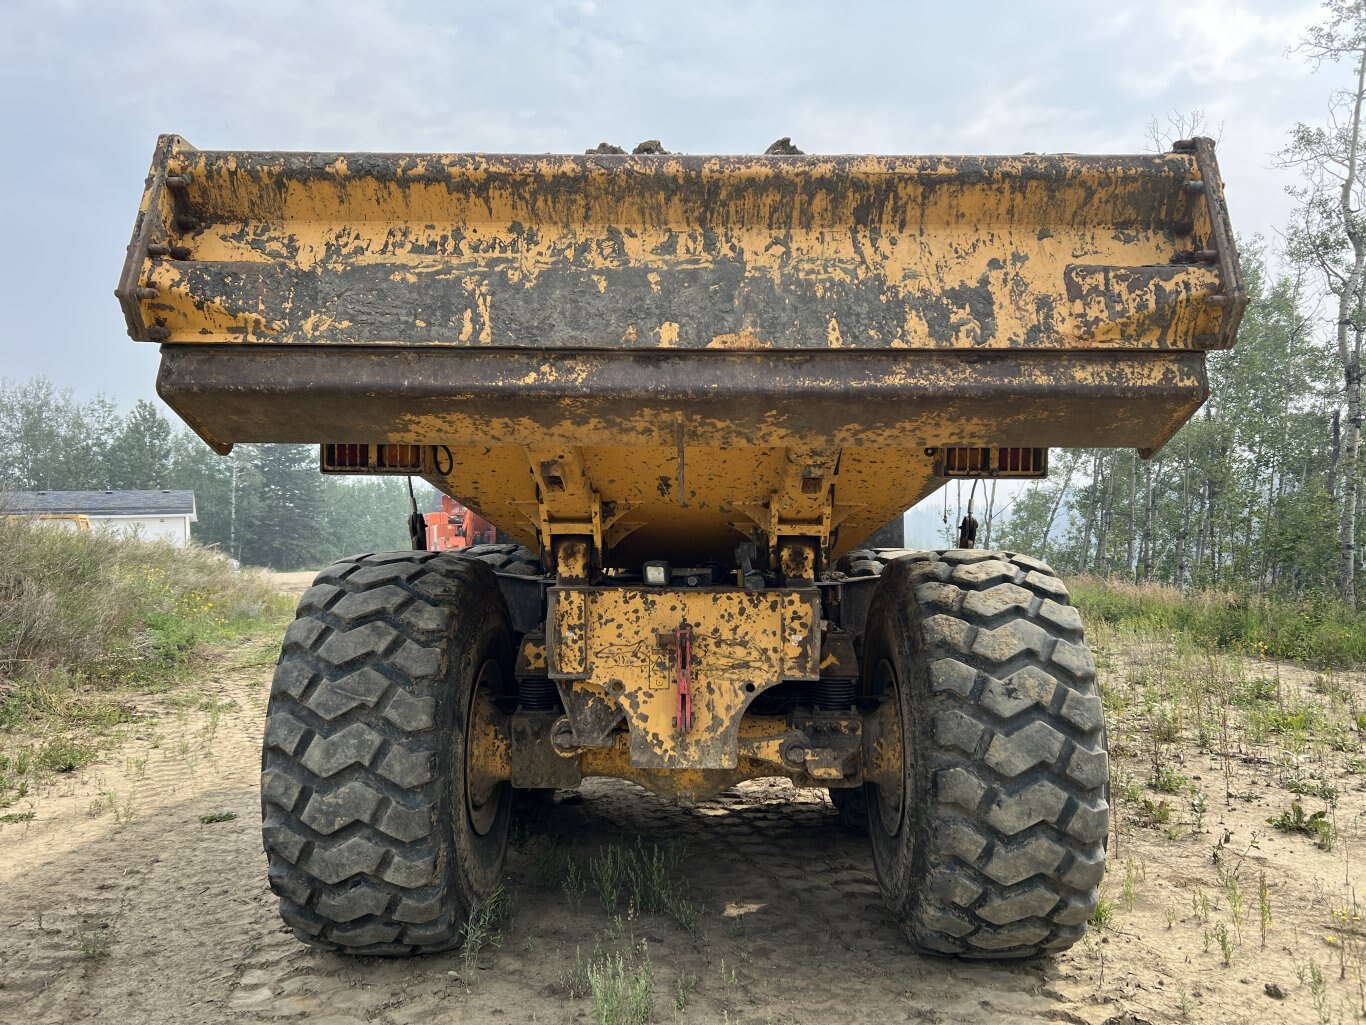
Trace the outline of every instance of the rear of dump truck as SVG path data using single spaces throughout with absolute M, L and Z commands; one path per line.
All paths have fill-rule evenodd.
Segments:
M 969 956 L 1019 957 L 1075 943 L 1098 900 L 1109 818 L 1104 720 L 1080 620 L 1050 567 L 1019 553 L 871 551 L 859 543 L 952 477 L 1043 477 L 1050 447 L 1119 446 L 1155 453 L 1206 398 L 1205 351 L 1232 345 L 1245 298 L 1211 141 L 1192 139 L 1161 155 L 1004 157 L 306 154 L 201 151 L 169 135 L 159 141 L 118 292 L 133 338 L 161 343 L 160 394 L 206 442 L 224 454 L 237 442 L 316 443 L 323 472 L 419 475 L 496 525 L 517 544 L 355 556 L 322 571 L 286 635 L 269 708 L 262 776 L 265 850 L 284 919 L 305 942 L 358 953 L 411 954 L 455 946 L 468 913 L 499 881 L 515 790 L 544 794 L 594 776 L 621 777 L 687 802 L 761 775 L 827 789 L 844 818 L 867 829 L 886 902 L 918 949 Z

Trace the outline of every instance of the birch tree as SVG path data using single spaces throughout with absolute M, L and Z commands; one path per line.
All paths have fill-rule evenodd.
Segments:
M 1356 606 L 1357 510 L 1360 485 L 1361 369 L 1363 318 L 1363 275 L 1366 270 L 1366 217 L 1362 214 L 1366 177 L 1363 173 L 1362 118 L 1366 94 L 1366 0 L 1327 0 L 1325 21 L 1309 30 L 1300 48 L 1316 70 L 1329 65 L 1350 67 L 1350 85 L 1333 92 L 1326 125 L 1298 124 L 1283 154 L 1284 163 L 1302 170 L 1303 184 L 1292 190 L 1304 206 L 1303 222 L 1289 237 L 1291 256 L 1308 262 L 1320 272 L 1325 290 L 1334 297 L 1336 317 L 1332 333 L 1341 375 L 1344 407 L 1336 468 L 1338 482 L 1338 595 L 1346 605 Z

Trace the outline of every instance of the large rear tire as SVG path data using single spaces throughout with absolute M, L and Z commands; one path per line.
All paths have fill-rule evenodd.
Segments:
M 462 555 L 482 562 L 498 573 L 520 576 L 534 577 L 543 575 L 544 571 L 540 559 L 535 553 L 523 546 L 511 543 L 473 545 L 461 551 Z
M 1108 828 L 1108 759 L 1102 708 L 1080 620 L 1060 580 L 1042 562 L 1010 553 L 960 550 L 909 554 L 886 563 L 869 612 L 863 662 L 865 693 L 884 697 L 882 711 L 901 750 L 902 771 L 894 782 L 865 788 L 876 871 L 888 905 L 913 944 L 922 951 L 982 958 L 1023 957 L 1067 948 L 1081 938 L 1098 900 Z
M 414 552 L 363 556 L 325 569 L 300 601 L 297 618 L 286 633 L 268 708 L 262 771 L 263 830 L 270 886 L 279 897 L 282 917 L 300 940 L 316 946 L 358 954 L 401 955 L 439 951 L 456 945 L 470 910 L 498 884 L 506 853 L 511 797 L 508 785 L 480 786 L 466 763 L 472 723 L 483 723 L 511 685 L 512 639 L 499 586 L 488 566 L 455 553 Z

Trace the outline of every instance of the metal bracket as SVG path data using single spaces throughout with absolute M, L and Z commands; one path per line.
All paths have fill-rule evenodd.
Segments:
M 693 669 L 692 660 L 693 629 L 685 620 L 674 631 L 661 631 L 656 634 L 657 646 L 674 649 L 674 679 L 677 696 L 677 710 L 673 720 L 673 726 L 680 734 L 689 732 L 692 725 L 692 713 L 691 696 Z

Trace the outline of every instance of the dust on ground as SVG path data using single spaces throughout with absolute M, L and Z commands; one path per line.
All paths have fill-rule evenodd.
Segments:
M 565 993 L 577 955 L 646 949 L 653 968 L 657 1022 L 757 1023 L 894 1022 L 1288 1022 L 1354 1020 L 1362 932 L 1333 914 L 1347 907 L 1361 870 L 1362 776 L 1338 778 L 1336 843 L 1328 852 L 1305 836 L 1276 833 L 1264 821 L 1289 802 L 1267 765 L 1253 757 L 1219 758 L 1191 748 L 1174 752 L 1183 772 L 1216 794 L 1196 825 L 1183 809 L 1184 828 L 1139 828 L 1133 810 L 1122 811 L 1111 851 L 1109 923 L 1069 953 L 1019 964 L 964 963 L 916 956 L 882 906 L 865 838 L 845 832 L 824 793 L 769 779 L 747 783 L 693 809 L 677 808 L 626 782 L 592 781 L 577 793 L 560 793 L 542 821 L 516 835 L 506 877 L 515 912 L 500 941 L 469 968 L 457 953 L 397 961 L 337 956 L 300 945 L 280 923 L 267 885 L 259 835 L 258 772 L 270 666 L 241 660 L 240 651 L 224 650 L 198 687 L 207 700 L 177 715 L 151 719 L 123 746 L 29 799 L 32 820 L 0 825 L 0 1022 L 258 1022 L 306 1018 L 317 1025 L 435 1021 L 592 1022 L 591 998 Z M 682 845 L 684 892 L 706 910 L 693 934 L 667 918 L 611 916 L 589 887 L 576 911 L 562 889 L 536 887 L 548 844 L 572 845 L 586 856 L 602 844 L 636 838 Z M 1265 878 L 1272 917 L 1264 947 L 1261 942 L 1259 884 Z M 1234 872 L 1241 896 L 1224 882 Z

